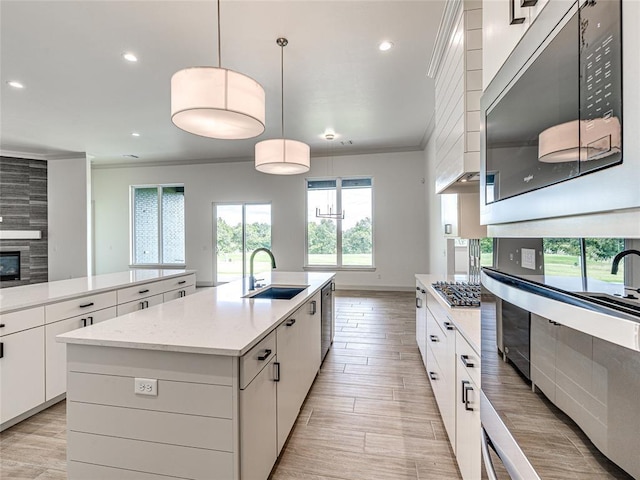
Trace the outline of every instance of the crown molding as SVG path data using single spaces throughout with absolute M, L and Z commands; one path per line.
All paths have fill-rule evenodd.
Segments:
M 462 14 L 463 8 L 463 0 L 447 0 L 445 7 L 438 29 L 430 63 L 427 72 L 427 76 L 431 78 L 435 78 L 440 68 L 441 63 L 446 51 L 458 17 Z
M 5 157 L 26 159 L 35 160 L 53 161 L 57 160 L 86 159 L 87 157 L 86 153 L 82 152 L 75 152 L 51 154 L 52 155 L 29 152 L 8 150 L 0 149 L 0 156 Z

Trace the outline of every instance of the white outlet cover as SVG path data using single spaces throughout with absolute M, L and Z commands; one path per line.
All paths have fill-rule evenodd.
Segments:
M 535 249 L 521 248 L 521 264 L 522 268 L 526 268 L 528 269 L 535 270 L 536 268 L 536 253 Z
M 134 393 L 138 395 L 157 396 L 158 394 L 157 383 L 157 379 L 135 378 L 134 385 Z

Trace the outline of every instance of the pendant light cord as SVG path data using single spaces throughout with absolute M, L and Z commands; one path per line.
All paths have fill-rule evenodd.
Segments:
M 218 59 L 218 68 L 221 68 L 221 29 L 220 24 L 221 26 L 220 17 L 220 0 L 217 0 L 217 31 L 218 43 L 217 47 Z
M 283 61 L 284 53 L 284 48 L 288 43 L 288 39 L 281 37 L 276 40 L 277 45 L 281 46 L 281 134 L 284 139 L 284 59 Z

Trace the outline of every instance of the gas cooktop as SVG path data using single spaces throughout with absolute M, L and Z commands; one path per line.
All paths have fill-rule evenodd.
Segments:
M 480 307 L 480 292 L 481 288 L 479 283 L 458 282 L 441 282 L 432 283 L 433 288 L 438 292 L 451 307 L 468 307 L 475 308 Z

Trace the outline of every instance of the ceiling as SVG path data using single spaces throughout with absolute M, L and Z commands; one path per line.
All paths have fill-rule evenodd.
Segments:
M 434 108 L 434 81 L 426 76 L 445 0 L 401 1 L 334 1 L 304 0 L 260 1 L 226 0 L 221 1 L 221 66 L 247 74 L 262 84 L 266 93 L 266 130 L 261 136 L 246 140 L 217 140 L 199 137 L 179 130 L 170 120 L 170 79 L 174 72 L 189 66 L 217 65 L 216 1 L 151 0 L 115 1 L 0 0 L 0 147 L 2 154 L 19 153 L 52 159 L 85 153 L 98 165 L 151 162 L 250 160 L 257 141 L 281 137 L 280 49 L 275 40 L 282 35 L 290 41 L 284 52 L 284 93 L 285 137 L 309 143 L 313 156 L 422 149 Z M 383 53 L 376 47 L 383 40 L 393 41 L 393 49 Z M 131 64 L 122 58 L 124 52 L 134 52 L 140 61 Z M 334 131 L 337 138 L 330 143 L 323 138 L 326 131 Z M 26 87 L 17 90 L 6 83 L 14 79 Z

